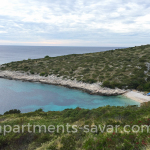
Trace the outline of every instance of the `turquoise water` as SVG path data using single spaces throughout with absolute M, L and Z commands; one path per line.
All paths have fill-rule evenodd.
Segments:
M 11 109 L 20 109 L 22 113 L 23 112 L 27 112 L 34 111 L 37 109 L 41 108 L 45 111 L 59 111 L 63 110 L 67 108 L 74 108 L 78 107 L 85 108 L 89 109 L 96 108 L 107 105 L 116 106 L 138 105 L 139 105 L 139 103 L 129 99 L 122 96 L 105 96 L 91 95 L 81 91 L 67 88 L 59 86 L 50 85 L 38 83 L 25 82 L 12 80 L 2 79 L 0 79 L 0 114 L 2 114 L 6 111 L 10 110 Z

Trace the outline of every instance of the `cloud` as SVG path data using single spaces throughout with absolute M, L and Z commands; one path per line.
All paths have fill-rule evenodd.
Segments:
M 22 1 L 22 0 L 6 0 L 1 2 L 0 9 L 0 40 L 13 41 L 20 43 L 30 43 L 37 44 L 37 42 L 45 44 L 42 41 L 57 41 L 56 45 L 61 45 L 68 44 L 64 40 L 70 41 L 69 45 L 79 44 L 80 45 L 83 41 L 83 46 L 90 42 L 92 46 L 92 42 L 97 46 L 101 46 L 105 45 L 110 44 L 114 45 L 114 43 L 122 46 L 139 45 L 139 43 L 146 44 L 149 42 L 147 38 L 150 34 L 149 30 L 150 18 L 149 11 L 150 13 L 150 2 L 147 0 L 128 0 L 124 1 L 116 0 L 93 0 L 89 1 L 83 0 L 75 0 L 77 1 L 69 0 L 64 1 L 58 0 L 42 0 L 31 0 L 33 1 L 26 0 Z M 138 40 L 132 40 L 133 37 Z M 48 42 L 50 46 L 53 43 Z M 141 41 L 141 36 L 143 38 Z
M 2 33 L 8 33 L 5 31 L 0 31 L 0 35 Z

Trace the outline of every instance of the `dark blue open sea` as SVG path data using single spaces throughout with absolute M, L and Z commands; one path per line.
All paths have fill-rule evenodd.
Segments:
M 89 53 L 98 52 L 115 49 L 119 48 L 121 47 L 77 47 L 53 46 L 0 46 L 0 64 L 7 63 L 13 61 L 23 60 L 25 59 L 32 58 L 30 59 L 38 58 L 42 58 L 47 55 L 51 56 L 52 57 L 63 55 L 72 54 L 76 54 Z
M 78 107 L 91 109 L 96 108 L 107 105 L 116 106 L 139 105 L 139 103 L 129 99 L 122 96 L 112 96 L 108 97 L 104 96 L 91 95 L 81 91 L 58 86 L 42 84 L 40 83 L 32 83 L 28 82 L 16 81 L 4 79 L 0 79 L 0 114 L 2 114 L 6 111 L 12 109 L 19 109 L 23 112 L 29 112 L 41 108 L 45 111 L 59 111 L 63 110 L 67 108 L 74 108 Z M 120 47 L 61 47 L 39 46 L 0 46 L 0 64 L 31 58 L 41 58 L 47 55 L 51 56 L 51 57 L 70 54 L 77 54 L 86 53 L 97 52 L 115 49 Z

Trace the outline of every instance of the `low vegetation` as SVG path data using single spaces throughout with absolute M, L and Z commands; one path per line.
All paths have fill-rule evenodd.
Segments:
M 147 103 L 141 107 L 133 106 L 122 107 L 118 106 L 110 106 L 100 107 L 96 109 L 91 110 L 78 108 L 74 109 L 67 109 L 63 111 L 53 111 L 45 112 L 41 109 L 34 111 L 36 112 L 22 113 L 15 113 L 16 111 L 10 114 L 6 113 L 0 116 L 0 124 L 1 128 L 0 137 L 0 149 L 5 150 L 31 150 L 35 149 L 40 150 L 130 150 L 128 149 L 136 150 L 140 150 L 148 148 L 150 143 L 150 134 L 146 127 L 144 127 L 143 131 L 135 132 L 139 129 L 134 127 L 134 132 L 127 127 L 126 130 L 132 132 L 124 132 L 123 127 L 126 125 L 130 125 L 131 128 L 134 125 L 139 125 L 141 128 L 141 125 L 150 125 L 150 103 Z M 42 133 L 39 133 L 39 128 L 37 126 L 34 134 L 31 125 L 30 134 L 26 128 L 24 129 L 24 133 L 16 133 L 12 132 L 8 133 L 4 136 L 3 133 L 4 129 L 3 125 L 9 125 L 13 127 L 15 125 L 19 125 L 19 126 L 28 124 L 33 125 L 43 125 L 47 126 L 52 125 L 56 126 L 58 125 L 62 125 L 66 126 L 67 123 L 71 125 L 77 125 L 78 132 L 74 133 L 68 133 L 66 128 L 63 134 L 63 128 L 59 127 L 59 132 L 48 132 L 48 130 L 45 131 L 44 128 L 41 128 Z M 116 133 L 116 129 L 112 130 L 109 133 L 105 128 L 103 132 L 98 129 L 96 132 L 95 126 L 99 126 L 100 124 L 102 128 L 106 125 L 112 125 L 114 128 L 116 125 L 120 125 Z M 89 132 L 84 128 L 85 124 L 89 126 Z M 69 131 L 76 131 L 71 127 L 69 127 Z
M 82 54 L 75 54 L 63 56 L 53 57 L 45 56 L 45 58 L 37 59 L 31 59 L 4 64 L 1 68 L 1 70 L 6 70 L 19 71 L 28 72 L 28 74 L 38 74 L 42 76 L 46 76 L 54 74 L 59 77 L 62 76 L 67 79 L 76 79 L 76 80 L 88 83 L 103 82 L 103 86 L 113 88 L 117 87 L 127 89 L 137 89 L 143 91 L 150 91 L 150 45 L 142 45 L 144 46 L 139 46 L 122 49 L 111 50 L 103 52 L 90 53 Z

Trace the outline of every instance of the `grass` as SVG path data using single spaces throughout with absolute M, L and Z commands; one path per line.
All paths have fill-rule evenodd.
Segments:
M 75 54 L 63 56 L 53 57 L 45 56 L 45 58 L 37 59 L 31 59 L 4 64 L 0 69 L 3 70 L 20 71 L 27 72 L 30 74 L 38 74 L 42 76 L 46 76 L 54 74 L 59 77 L 62 76 L 67 79 L 76 79 L 76 80 L 88 83 L 103 82 L 103 85 L 112 88 L 118 87 L 119 88 L 128 88 L 132 89 L 145 90 L 150 91 L 150 71 L 146 65 L 146 64 L 150 62 L 150 45 L 142 45 L 144 46 L 139 46 L 122 49 L 111 50 L 103 52 L 90 53 L 84 54 Z M 108 84 L 105 84 L 105 80 L 106 82 Z
M 150 104 L 149 102 L 144 105 L 140 107 L 134 106 L 121 107 L 119 106 L 110 106 L 100 107 L 96 109 L 91 110 L 78 108 L 74 109 L 67 109 L 63 111 L 54 111 L 44 112 L 40 109 L 34 112 L 13 114 L 13 112 L 9 110 L 10 114 L 6 113 L 0 116 L 0 123 L 3 132 L 3 125 L 11 125 L 12 127 L 15 125 L 26 125 L 29 123 L 32 125 L 46 125 L 47 127 L 50 125 L 62 125 L 66 126 L 67 122 L 71 125 L 77 125 L 78 133 L 67 133 L 67 127 L 63 134 L 60 127 L 59 133 L 56 132 L 50 133 L 47 129 L 45 133 L 42 127 L 42 133 L 38 133 L 39 129 L 37 126 L 35 133 L 28 133 L 27 129 L 26 127 L 24 133 L 8 133 L 4 136 L 2 132 L 0 134 L 0 149 L 7 150 L 34 150 L 32 149 L 43 150 L 49 149 L 56 150 L 118 150 L 123 150 L 132 149 L 141 150 L 148 147 L 150 143 L 150 135 L 146 128 L 144 128 L 144 132 L 136 132 L 138 133 L 131 132 L 127 133 L 122 131 L 125 125 L 130 125 L 131 127 L 134 125 L 150 125 L 150 113 L 149 115 L 150 108 Z M 103 133 L 100 130 L 96 131 L 94 127 L 100 125 L 103 127 L 109 125 L 115 126 L 116 125 L 120 125 L 117 133 L 115 130 L 108 133 L 106 128 Z M 87 130 L 80 128 L 88 124 L 90 132 L 86 132 Z M 74 131 L 73 127 L 69 127 L 69 131 Z M 131 128 L 127 128 L 128 131 L 131 131 Z M 135 127 L 135 132 L 137 129 Z

